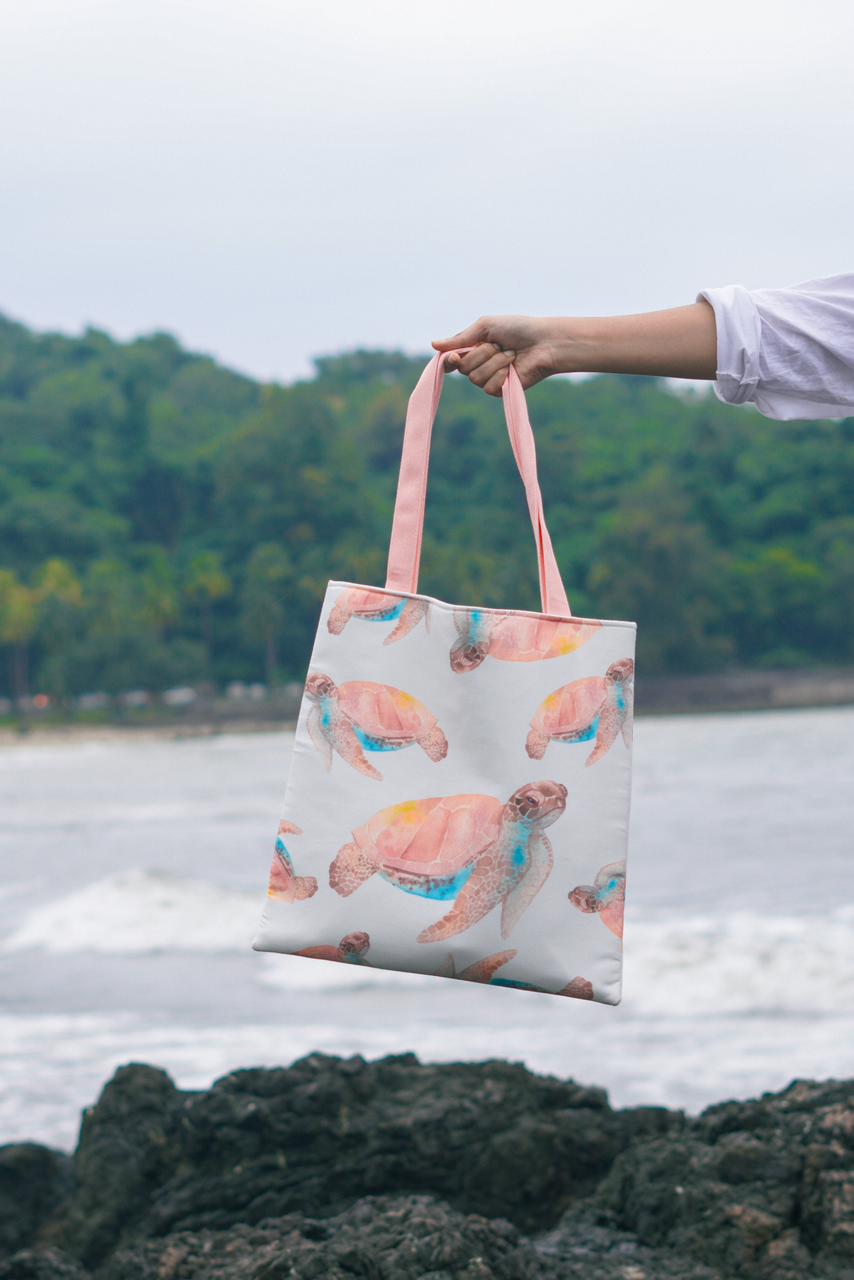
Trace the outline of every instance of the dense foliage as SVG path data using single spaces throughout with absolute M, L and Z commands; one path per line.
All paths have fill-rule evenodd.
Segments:
M 29 687 L 60 697 L 85 690 L 157 689 L 201 679 L 302 678 L 325 584 L 330 577 L 382 584 L 406 399 L 425 361 L 395 353 L 359 351 L 315 360 L 315 377 L 290 386 L 262 385 L 185 350 L 168 334 L 155 334 L 124 345 L 91 328 L 80 338 L 37 333 L 0 317 L 0 690 L 22 694 Z M 575 614 L 638 620 L 638 661 L 643 672 L 689 672 L 738 665 L 794 665 L 854 661 L 854 421 L 785 424 L 721 405 L 711 393 L 681 396 L 656 379 L 607 376 L 580 382 L 551 379 L 530 392 L 546 511 Z M 512 461 L 499 404 L 456 376 L 447 385 L 435 438 L 419 589 L 447 600 L 538 609 L 535 554 L 523 494 Z

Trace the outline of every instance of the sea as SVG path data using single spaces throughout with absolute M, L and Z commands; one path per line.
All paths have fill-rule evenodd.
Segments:
M 647 717 L 636 719 L 622 1002 L 617 1008 L 530 992 L 256 952 L 249 945 L 262 909 L 293 739 L 289 732 L 30 739 L 0 746 L 0 1142 L 31 1139 L 70 1151 L 77 1140 L 81 1116 L 118 1065 L 139 1061 L 163 1067 L 182 1088 L 201 1089 L 237 1067 L 286 1065 L 311 1052 L 375 1057 L 412 1050 L 427 1063 L 507 1057 L 540 1072 L 606 1087 L 613 1105 L 663 1104 L 695 1113 L 713 1102 L 780 1089 L 793 1079 L 854 1075 L 854 708 Z

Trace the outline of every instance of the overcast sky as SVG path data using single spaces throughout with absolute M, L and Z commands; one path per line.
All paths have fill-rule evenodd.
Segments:
M 419 350 L 482 313 L 611 314 L 682 304 L 707 285 L 783 285 L 854 268 L 854 162 L 852 158 L 854 9 L 849 0 L 717 3 L 702 8 L 665 0 L 570 3 L 566 0 L 487 1 L 331 0 L 28 0 L 3 5 L 0 20 L 0 311 L 38 327 L 76 332 L 90 323 L 124 338 L 159 327 L 253 375 L 288 379 L 309 372 L 311 356 L 362 345 Z

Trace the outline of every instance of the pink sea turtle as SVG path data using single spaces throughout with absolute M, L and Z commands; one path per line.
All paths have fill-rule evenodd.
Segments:
M 599 914 L 603 922 L 617 937 L 622 938 L 625 894 L 626 871 L 624 862 L 615 862 L 603 866 L 597 875 L 593 885 L 581 885 L 574 888 L 568 895 L 570 902 L 582 912 Z
M 454 959 L 450 954 L 447 963 L 436 975 L 488 984 L 585 999 L 593 999 L 593 988 L 591 982 L 579 976 L 573 979 L 558 991 L 553 993 L 531 983 L 504 977 L 495 977 L 497 971 L 516 957 L 518 952 L 515 948 L 490 955 L 469 965 L 457 974 Z
M 423 943 L 438 941 L 462 932 L 501 903 L 501 935 L 506 938 L 545 882 L 553 866 L 552 846 L 542 831 L 564 812 L 567 788 L 554 780 L 522 785 L 505 803 L 491 796 L 466 794 L 406 801 L 384 808 L 353 832 L 353 841 L 343 846 L 330 866 L 330 886 L 342 896 L 350 895 L 375 873 L 407 892 L 441 901 L 455 899 L 454 906 L 438 922 L 423 930 L 416 939 Z
M 517 989 L 535 991 L 544 994 L 551 994 L 593 1000 L 593 991 L 592 984 L 584 978 L 576 977 L 558 991 L 553 991 L 525 981 L 503 977 L 493 977 L 488 980 L 491 985 L 502 986 Z
M 370 946 L 370 936 L 364 932 L 354 932 L 343 937 L 337 946 L 321 945 L 307 948 L 291 953 L 298 956 L 362 965 L 367 963 L 366 956 Z
M 370 778 L 381 779 L 383 775 L 365 757 L 364 750 L 373 752 L 392 751 L 417 743 L 433 761 L 441 761 L 447 753 L 447 741 L 433 714 L 414 696 L 392 686 L 366 681 L 352 681 L 337 686 L 328 675 L 311 672 L 306 682 L 306 694 L 313 704 L 307 719 L 308 731 L 328 770 L 331 766 L 333 749 L 347 763 Z
M 317 880 L 311 876 L 299 876 L 295 874 L 292 857 L 282 838 L 285 834 L 302 834 L 301 828 L 283 819 L 279 825 L 269 879 L 268 896 L 288 902 L 294 902 L 312 897 L 318 890 Z
M 352 616 L 374 622 L 397 620 L 397 624 L 389 634 L 384 637 L 383 644 L 387 645 L 398 641 L 411 631 L 421 619 L 425 618 L 425 626 L 429 626 L 428 605 L 427 601 L 410 597 L 404 597 L 385 592 L 359 588 L 347 588 L 338 597 L 329 615 L 327 623 L 329 632 L 336 635 L 341 633 Z
M 460 673 L 472 671 L 482 663 L 487 655 L 500 660 L 522 662 L 538 661 L 567 655 L 578 649 L 591 638 L 600 622 L 548 619 L 530 615 L 473 610 L 456 610 L 453 617 L 459 635 L 450 652 L 450 664 L 453 671 Z
M 595 737 L 595 745 L 584 763 L 589 767 L 604 756 L 621 730 L 626 747 L 630 747 L 632 742 L 634 661 L 628 657 L 614 662 L 608 667 L 604 677 L 586 677 L 566 684 L 549 695 L 534 714 L 526 744 L 527 755 L 535 759 L 542 758 L 550 740 L 573 743 L 588 741 Z
M 593 1000 L 594 996 L 594 991 L 592 983 L 588 980 L 580 976 L 576 976 L 564 987 L 557 994 L 578 999 Z
M 458 973 L 452 975 L 459 979 L 488 984 L 499 981 L 494 977 L 497 971 L 516 957 L 519 952 L 515 949 L 510 949 L 483 958 L 467 966 Z
M 434 973 L 438 976 L 487 984 L 491 983 L 497 970 L 516 957 L 519 952 L 515 949 L 509 949 L 485 957 L 470 964 L 458 972 L 456 968 L 456 963 L 453 955 L 449 953 L 446 960 Z

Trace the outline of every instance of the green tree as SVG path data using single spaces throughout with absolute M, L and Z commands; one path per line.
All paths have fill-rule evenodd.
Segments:
M 140 605 L 142 617 L 152 628 L 158 636 L 162 636 L 172 628 L 179 618 L 181 601 L 178 574 L 173 560 L 161 547 L 147 548 L 144 563 L 140 576 Z
M 741 652 L 764 666 L 803 665 L 817 651 L 817 622 L 827 590 L 827 578 L 822 568 L 785 547 L 772 545 L 735 561 L 732 572 L 732 626 Z
M 598 605 L 599 616 L 637 620 L 638 626 L 638 669 L 652 673 L 704 671 L 721 666 L 732 650 L 722 622 L 722 604 L 725 561 L 710 543 L 702 527 L 691 519 L 685 498 L 674 491 L 665 470 L 659 467 L 634 486 L 612 516 L 606 519 L 587 582 L 588 591 Z
M 221 555 L 213 551 L 199 551 L 191 557 L 185 576 L 184 591 L 188 598 L 200 609 L 202 634 L 206 657 L 206 666 L 210 666 L 213 644 L 213 617 L 214 605 L 228 597 L 232 589 L 231 579 L 224 569 Z
M 363 350 L 318 357 L 313 375 L 286 387 L 260 384 L 186 349 L 171 335 L 157 332 L 124 344 L 93 328 L 78 336 L 35 332 L 0 316 L 0 541 L 5 623 L 3 647 L 2 691 L 38 685 L 60 697 L 87 689 L 159 688 L 196 679 L 246 677 L 262 663 L 273 678 L 302 676 L 327 579 L 383 583 L 408 397 L 428 355 Z M 854 661 L 854 508 L 854 422 L 779 423 L 721 405 L 712 393 L 676 394 L 666 381 L 598 375 L 581 381 L 549 378 L 530 392 L 542 490 L 552 538 L 576 614 L 638 619 L 639 671 L 702 670 L 728 665 Z M 420 590 L 454 602 L 538 609 L 536 562 L 525 503 L 499 404 L 459 378 L 450 378 L 437 415 L 427 496 Z
M 21 582 L 13 571 L 0 568 L 0 644 L 10 650 L 11 660 L 11 690 L 17 701 L 26 698 L 29 692 L 29 648 L 38 624 L 38 604 L 36 593 Z
M 243 591 L 242 626 L 248 643 L 262 646 L 266 682 L 271 685 L 276 682 L 279 670 L 279 638 L 286 614 L 286 599 L 288 588 L 293 580 L 293 566 L 291 558 L 282 547 L 273 542 L 257 546 L 248 560 Z
M 83 590 L 81 582 L 70 562 L 54 556 L 42 565 L 35 578 L 34 593 L 38 611 L 38 635 L 42 656 L 39 668 L 40 684 L 54 697 L 61 700 L 67 699 L 70 689 L 75 634 L 80 622 L 83 605 Z

